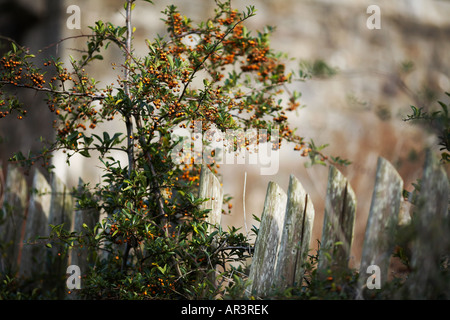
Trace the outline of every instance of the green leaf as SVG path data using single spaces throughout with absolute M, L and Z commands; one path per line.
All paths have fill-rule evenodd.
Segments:
M 84 143 L 87 148 L 91 143 L 92 143 L 94 139 L 92 137 L 88 137 L 84 135 L 83 134 Z
M 171 69 L 173 69 L 174 65 L 174 63 L 173 59 L 171 55 L 168 55 L 167 58 L 168 58 Z
M 163 265 L 165 266 L 163 268 L 159 266 L 157 266 L 158 270 L 163 274 L 165 274 L 166 273 L 167 265 Z
M 81 151 L 80 150 L 79 154 L 87 158 L 91 157 L 90 156 L 90 154 L 88 150 L 86 149 Z

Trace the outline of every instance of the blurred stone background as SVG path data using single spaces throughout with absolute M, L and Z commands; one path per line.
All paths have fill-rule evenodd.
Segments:
M 294 83 L 290 89 L 302 92 L 301 104 L 307 106 L 290 117 L 293 128 L 308 140 L 312 137 L 316 144 L 330 144 L 325 153 L 348 159 L 353 163 L 346 168 L 339 168 L 348 177 L 358 199 L 352 262 L 357 266 L 372 194 L 377 159 L 380 155 L 393 163 L 405 181 L 405 189 L 412 190 L 412 183 L 422 176 L 423 148 L 435 145 L 436 137 L 422 128 L 402 120 L 410 111 L 410 105 L 435 109 L 437 100 L 448 102 L 444 92 L 450 90 L 450 1 L 439 0 L 343 0 L 337 1 L 327 0 L 233 0 L 232 4 L 243 11 L 247 5 L 255 5 L 257 15 L 246 22 L 247 28 L 257 31 L 268 25 L 277 27 L 271 41 L 273 49 L 287 53 L 296 60 L 288 63 L 293 69 L 297 68 L 300 62 L 311 65 L 322 60 L 337 73 L 333 75 L 315 76 L 310 81 Z M 82 47 L 86 40 L 72 39 L 50 47 L 61 38 L 91 33 L 88 27 L 98 20 L 109 21 L 115 24 L 124 24 L 123 0 L 0 0 L 0 34 L 13 38 L 33 51 L 50 46 L 37 57 L 77 55 L 76 48 Z M 257 166 L 235 165 L 223 165 L 221 171 L 224 191 L 234 197 L 231 214 L 223 216 L 223 224 L 241 226 L 250 231 L 253 222 L 252 215 L 261 215 L 268 181 L 274 181 L 287 191 L 289 175 L 294 174 L 311 196 L 316 212 L 312 248 L 317 249 L 316 241 L 321 235 L 328 168 L 321 166 L 305 168 L 305 160 L 288 147 L 282 149 L 279 170 L 276 175 L 262 176 Z M 51 116 L 39 100 L 42 96 L 33 92 L 21 92 L 30 106 L 30 116 L 20 122 L 12 118 L 0 123 L 0 158 L 4 164 L 13 151 L 39 149 L 39 136 L 51 138 Z M 134 45 L 139 54 L 145 55 L 145 40 L 165 33 L 161 12 L 169 4 L 175 4 L 182 13 L 198 22 L 213 14 L 214 0 L 154 0 L 154 6 L 139 0 L 132 17 L 136 29 Z M 67 168 L 63 155 L 55 157 L 56 173 L 70 186 L 76 185 L 80 175 L 86 181 L 99 182 L 101 174 L 94 160 L 75 158 Z M 105 51 L 101 69 L 90 68 L 91 75 L 106 85 L 115 80 L 110 63 L 124 59 L 116 49 Z M 381 8 L 381 29 L 370 30 L 365 26 L 368 18 L 367 7 L 374 4 Z M 81 29 L 67 29 L 66 22 L 71 14 L 66 12 L 68 5 L 78 5 L 81 10 Z M 119 123 L 98 126 L 98 130 L 116 130 L 125 124 Z M 243 192 L 245 171 L 247 175 L 245 195 L 246 225 L 243 214 Z

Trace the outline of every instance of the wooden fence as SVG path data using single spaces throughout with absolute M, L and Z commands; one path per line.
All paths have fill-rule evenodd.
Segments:
M 249 275 L 251 283 L 247 290 L 247 295 L 263 296 L 270 295 L 272 287 L 278 290 L 303 283 L 304 267 L 308 254 L 314 217 L 314 209 L 309 197 L 298 180 L 291 174 L 287 195 L 276 183 L 270 182 L 268 187 Z M 439 260 L 450 248 L 450 230 L 447 229 L 449 216 L 449 183 L 447 175 L 437 159 L 429 152 L 424 167 L 420 195 L 417 206 L 418 218 L 414 228 L 416 232 L 412 254 L 412 269 L 415 270 L 408 284 L 407 295 L 411 298 L 426 298 L 428 293 L 433 292 L 432 286 L 436 284 L 439 272 Z M 364 298 L 368 293 L 366 282 L 370 275 L 367 271 L 368 266 L 377 265 L 380 271 L 380 284 L 382 288 L 389 277 L 388 272 L 391 254 L 393 254 L 398 226 L 410 220 L 409 212 L 402 210 L 403 194 L 403 181 L 391 164 L 383 158 L 379 158 L 377 168 L 371 205 L 366 228 L 359 273 L 358 298 Z M 317 274 L 326 276 L 328 270 L 347 268 L 353 239 L 356 204 L 355 195 L 348 181 L 335 167 L 331 166 L 329 172 L 321 243 Z
M 49 241 L 43 238 L 50 236 L 51 225 L 59 225 L 64 223 L 64 228 L 73 231 L 83 231 L 83 223 L 92 228 L 98 220 L 98 215 L 85 211 L 74 211 L 75 205 L 73 194 L 57 176 L 51 175 L 50 183 L 38 169 L 34 171 L 31 189 L 27 187 L 25 176 L 17 167 L 10 165 L 7 171 L 6 177 L 4 177 L 0 166 L 0 273 L 16 273 L 20 277 L 25 278 L 45 274 L 56 274 L 65 275 L 67 266 L 71 264 L 79 265 L 81 269 L 86 266 L 85 251 L 81 248 L 72 250 L 63 262 L 57 265 L 59 270 L 54 269 L 56 265 L 50 261 L 58 254 L 58 247 L 50 248 L 46 246 Z
M 84 211 L 74 211 L 74 200 L 70 191 L 56 176 L 52 176 L 49 183 L 37 169 L 34 173 L 32 191 L 27 190 L 25 179 L 18 169 L 11 165 L 7 172 L 6 179 L 0 175 L 0 209 L 3 213 L 3 220 L 0 226 L 0 244 L 1 242 L 0 271 L 17 270 L 20 277 L 49 271 L 48 256 L 55 253 L 56 248 L 50 249 L 44 246 L 38 236 L 47 236 L 50 232 L 49 224 L 56 225 L 63 223 L 72 231 L 81 231 L 84 223 L 92 228 L 98 219 L 98 215 Z M 249 275 L 250 285 L 246 291 L 248 295 L 268 296 L 273 288 L 281 289 L 300 284 L 304 275 L 304 266 L 308 256 L 315 213 L 312 201 L 299 181 L 291 174 L 287 194 L 275 183 L 269 182 Z M 412 258 L 412 267 L 421 271 L 421 276 L 416 278 L 410 289 L 414 297 L 424 297 L 439 267 L 437 262 L 442 251 L 450 247 L 450 231 L 442 228 L 444 219 L 448 219 L 449 183 L 446 173 L 434 156 L 428 152 L 424 168 L 419 202 L 421 209 L 417 225 L 418 231 Z M 399 225 L 408 221 L 409 213 L 401 210 L 403 199 L 403 181 L 391 164 L 379 157 L 371 206 L 367 223 L 360 267 L 360 274 L 365 274 L 368 266 L 377 265 L 381 272 L 381 286 L 387 281 L 390 258 L 394 250 L 396 231 Z M 352 245 L 356 207 L 355 195 L 347 179 L 334 167 L 330 165 L 318 267 L 318 271 L 347 267 Z M 211 171 L 203 167 L 200 180 L 199 197 L 210 199 L 202 204 L 203 209 L 212 209 L 207 220 L 213 225 L 220 224 L 223 193 L 220 183 Z M 60 267 L 63 275 L 68 264 L 76 264 L 83 270 L 87 266 L 86 256 L 82 249 L 74 249 Z M 360 277 L 360 297 L 364 297 L 365 277 Z

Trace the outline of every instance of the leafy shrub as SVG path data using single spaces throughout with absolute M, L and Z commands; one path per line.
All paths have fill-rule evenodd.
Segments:
M 410 121 L 417 122 L 424 126 L 438 136 L 438 145 L 440 149 L 441 153 L 441 161 L 445 164 L 450 162 L 450 123 L 449 112 L 448 110 L 450 105 L 445 103 L 441 101 L 438 101 L 440 109 L 435 111 L 429 112 L 425 111 L 423 107 L 419 107 L 411 106 L 412 112 L 414 112 L 406 117 L 403 121 Z M 449 97 L 450 97 L 449 91 L 444 93 Z
M 172 133 L 178 128 L 193 128 L 195 120 L 201 122 L 203 131 L 215 127 L 222 131 L 229 129 L 266 129 L 268 134 L 260 141 L 270 140 L 275 128 L 280 134 L 276 149 L 284 142 L 290 143 L 304 157 L 309 157 L 312 163 L 347 164 L 344 159 L 328 157 L 321 152 L 323 148 L 298 136 L 288 123 L 288 114 L 299 107 L 300 93 L 289 91 L 288 84 L 309 78 L 303 70 L 287 72 L 284 62 L 287 57 L 270 49 L 269 40 L 273 29 L 269 27 L 254 34 L 243 24 L 256 13 L 252 5 L 244 13 L 233 9 L 229 1 L 216 1 L 215 16 L 197 24 L 180 13 L 173 4 L 163 11 L 168 36 L 146 41 L 148 52 L 142 58 L 133 51 L 131 13 L 135 5 L 133 0 L 125 2 L 126 26 L 116 26 L 109 22 L 98 21 L 91 28 L 92 34 L 79 36 L 88 39 L 78 58 L 72 56 L 68 67 L 58 58 L 44 59 L 44 70 L 36 66 L 37 57 L 15 42 L 11 42 L 11 50 L 0 59 L 0 119 L 15 116 L 19 119 L 26 118 L 27 109 L 12 89 L 23 88 L 45 93 L 48 110 L 55 115 L 55 141 L 44 143 L 41 153 L 24 155 L 20 151 L 11 159 L 28 168 L 40 161 L 45 168 L 52 169 L 51 159 L 55 151 L 64 150 L 68 164 L 75 153 L 88 158 L 99 153 L 104 173 L 102 183 L 84 186 L 76 192 L 78 210 L 86 210 L 105 217 L 94 226 L 85 225 L 83 232 L 71 232 L 63 225 L 53 226 L 48 244 L 59 247 L 61 256 L 65 256 L 69 249 L 83 248 L 89 251 L 90 268 L 83 273 L 83 288 L 79 291 L 80 297 L 118 299 L 214 298 L 226 291 L 225 283 L 245 272 L 243 263 L 248 256 L 249 240 L 236 229 L 208 231 L 207 210 L 200 210 L 199 206 L 204 200 L 197 197 L 200 168 L 191 154 L 190 161 L 179 163 L 173 160 L 172 154 L 179 141 L 174 141 Z M 110 46 L 115 46 L 123 53 L 124 61 L 111 67 L 124 73 L 117 76 L 117 84 L 102 86 L 85 70 L 88 65 L 104 62 L 102 54 Z M 98 124 L 118 119 L 126 125 L 113 133 L 94 131 Z M 121 163 L 113 157 L 112 151 L 126 153 L 127 163 Z M 218 164 L 211 160 L 207 167 L 217 174 Z

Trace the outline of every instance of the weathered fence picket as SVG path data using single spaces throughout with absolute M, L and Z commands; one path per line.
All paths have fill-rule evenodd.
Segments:
M 356 200 L 354 192 L 347 180 L 337 168 L 330 166 L 329 173 L 325 206 L 323 227 L 321 245 L 319 256 L 318 268 L 321 272 L 326 270 L 331 267 L 336 268 L 346 268 L 348 264 L 353 237 L 356 206 Z
M 23 246 L 20 261 L 19 275 L 21 276 L 28 277 L 35 273 L 39 274 L 45 271 L 45 266 L 46 248 L 40 240 L 39 237 L 44 237 L 49 235 L 49 223 L 51 200 L 51 187 L 41 172 L 36 170 L 33 178 L 32 191 L 32 195 L 30 199 L 26 221 L 24 242 L 26 242 Z
M 0 226 L 0 238 L 5 246 L 5 250 L 0 257 L 0 267 L 2 272 L 13 270 L 17 268 L 19 264 L 19 255 L 21 248 L 22 238 L 22 227 L 26 217 L 27 202 L 28 196 L 26 181 L 19 169 L 14 166 L 10 166 L 7 171 L 3 197 L 2 212 L 3 222 Z
M 378 160 L 375 184 L 366 229 L 362 253 L 360 268 L 360 274 L 366 274 L 368 266 L 377 265 L 380 269 L 380 283 L 382 287 L 387 280 L 390 257 L 394 251 L 396 231 L 399 219 L 399 213 L 403 189 L 403 181 L 398 173 L 392 165 L 386 160 L 380 157 Z M 359 281 L 360 294 L 363 294 L 362 290 L 365 284 L 365 278 L 360 276 Z
M 269 182 L 262 214 L 261 215 L 261 221 L 257 237 L 255 244 L 255 248 L 249 275 L 251 283 L 247 291 L 251 294 L 259 295 L 264 294 L 269 290 L 272 285 L 275 274 L 278 250 L 284 226 L 287 195 L 275 182 Z
M 64 224 L 64 228 L 70 230 L 72 225 L 72 219 L 74 206 L 73 197 L 71 196 L 70 191 L 64 183 L 56 176 L 52 174 L 51 181 L 51 191 L 52 189 L 51 207 L 49 219 L 49 224 L 53 225 L 57 225 Z
M 99 219 L 99 212 L 94 208 L 89 209 L 75 210 L 73 214 L 72 222 L 73 228 L 71 229 L 79 234 L 86 234 L 88 230 L 92 230 Z M 89 252 L 88 247 L 80 243 L 79 245 L 72 247 L 69 256 L 69 261 L 71 265 L 75 265 L 79 266 L 82 274 L 85 274 L 88 268 L 89 264 L 93 262 L 91 257 L 89 256 Z M 78 191 L 81 192 L 84 185 L 84 182 L 79 178 Z
M 73 210 L 73 199 L 68 189 L 56 176 L 52 175 L 50 184 L 39 170 L 34 171 L 32 187 L 28 189 L 25 177 L 15 165 L 9 165 L 5 185 L 3 189 L 2 202 L 0 208 L 4 220 L 0 224 L 0 239 L 5 247 L 0 254 L 0 272 L 17 272 L 19 276 L 26 277 L 44 272 L 65 273 L 67 266 L 67 260 L 51 265 L 48 263 L 53 261 L 59 251 L 57 247 L 50 248 L 45 246 L 49 241 L 41 238 L 49 235 L 51 230 L 50 225 L 64 224 L 65 229 L 71 230 L 71 218 Z
M 199 190 L 198 197 L 202 199 L 208 199 L 199 206 L 200 210 L 210 210 L 205 220 L 209 223 L 208 227 L 207 232 L 212 233 L 216 227 L 221 225 L 222 208 L 223 198 L 223 190 L 221 186 L 220 182 L 210 169 L 206 166 L 202 164 L 199 185 Z M 216 275 L 212 273 L 208 276 L 211 283 L 216 283 Z M 217 248 L 217 243 L 216 238 L 213 238 L 212 247 Z M 214 268 L 218 268 L 215 265 Z
M 294 175 L 290 175 L 289 185 L 287 195 L 287 202 L 284 221 L 284 226 L 277 259 L 275 275 L 276 275 L 274 286 L 281 290 L 293 286 L 297 284 L 301 285 L 304 274 L 304 268 L 303 264 L 307 261 L 314 219 L 314 207 L 308 195 L 301 184 Z
M 435 156 L 428 152 L 423 175 L 419 204 L 415 206 L 421 212 L 419 222 L 414 226 L 417 236 L 412 264 L 415 273 L 405 288 L 413 298 L 427 297 L 427 292 L 435 292 L 430 286 L 445 286 L 450 289 L 450 284 L 438 284 L 439 259 L 450 252 L 449 226 L 450 226 L 448 206 L 449 202 L 449 182 L 446 173 Z M 390 259 L 394 249 L 397 226 L 410 222 L 409 213 L 401 210 L 402 201 L 403 182 L 398 173 L 389 162 L 379 157 L 372 201 L 364 241 L 360 269 L 360 274 L 366 274 L 368 265 L 376 265 L 380 271 L 380 282 L 382 286 L 387 282 Z M 287 209 L 284 222 L 280 219 L 274 224 L 273 210 L 269 216 L 265 205 L 261 219 L 261 226 L 255 245 L 255 250 L 249 276 L 251 282 L 247 293 L 262 296 L 270 294 L 271 286 L 279 290 L 295 283 L 300 284 L 298 278 L 291 280 L 292 269 L 296 275 L 302 273 L 301 267 L 305 260 L 298 259 L 294 268 L 291 258 L 285 256 L 296 242 L 295 240 L 284 241 L 290 233 L 283 234 L 279 243 L 279 225 L 284 223 L 284 230 L 288 230 L 292 222 Z M 349 183 L 335 167 L 331 166 L 329 172 L 321 245 L 319 256 L 318 271 L 323 271 L 347 268 L 352 244 L 356 205 L 355 195 Z M 367 280 L 363 275 L 359 281 L 359 298 L 364 298 L 363 290 Z M 287 198 L 294 197 L 289 189 Z M 304 234 L 297 231 L 297 239 Z M 284 201 L 284 196 L 278 196 L 278 200 Z M 297 209 L 302 208 L 305 204 L 298 204 Z M 277 256 L 275 264 L 271 256 Z M 270 192 L 268 190 L 266 198 L 267 203 Z M 273 188 L 273 184 L 269 184 L 269 189 Z M 267 251 L 267 243 L 271 244 Z M 258 249 L 264 253 L 257 253 Z
M 450 254 L 450 235 L 449 196 L 450 191 L 448 178 L 444 169 L 440 164 L 438 159 L 430 152 L 428 151 L 425 163 L 419 197 L 416 207 L 414 228 L 416 239 L 412 252 L 411 266 L 415 270 L 421 270 L 408 279 L 409 287 L 409 294 L 411 299 L 435 299 L 440 297 L 433 296 L 433 292 L 438 292 L 437 287 L 449 292 L 450 288 L 450 283 L 444 283 L 439 280 L 440 268 L 440 259 L 444 258 L 448 259 Z
M 49 221 L 49 227 L 63 224 L 63 228 L 67 230 L 72 230 L 72 221 L 74 206 L 74 201 L 66 185 L 56 176 L 52 173 L 51 180 L 51 185 L 52 193 L 50 210 Z M 68 256 L 64 255 L 55 261 L 51 267 L 54 274 L 65 274 L 68 266 Z M 50 257 L 56 257 L 63 249 L 62 244 L 55 244 L 49 253 Z

